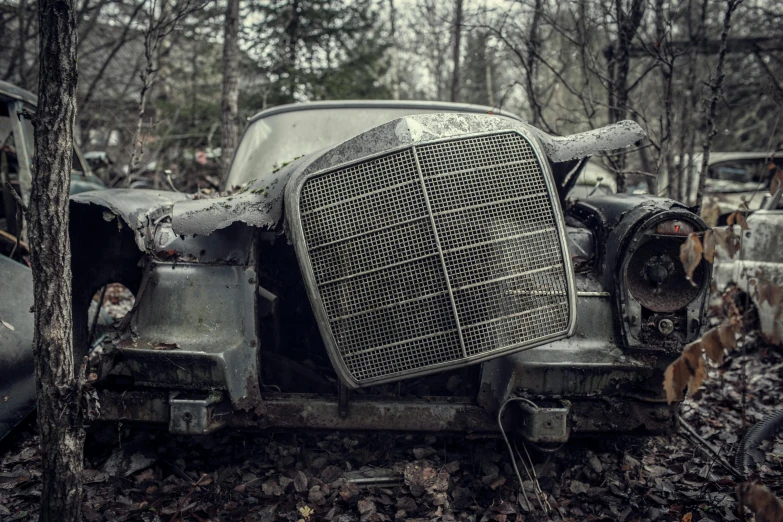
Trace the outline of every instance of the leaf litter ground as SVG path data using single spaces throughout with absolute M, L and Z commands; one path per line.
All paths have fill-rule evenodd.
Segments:
M 537 509 L 528 512 L 502 440 L 411 433 L 287 432 L 222 432 L 210 437 L 188 438 L 136 427 L 115 425 L 96 430 L 88 442 L 84 478 L 84 519 L 88 521 L 302 521 L 321 520 L 344 522 L 404 520 L 427 521 L 528 521 L 548 519 Z M 596 440 L 575 440 L 554 454 L 533 456 L 541 486 L 553 509 L 552 520 L 575 521 L 613 520 L 626 521 L 676 520 L 685 522 L 751 520 L 749 515 L 738 516 L 735 479 L 715 460 L 681 436 L 641 438 L 619 437 Z M 736 351 L 718 369 L 712 369 L 703 389 L 680 406 L 681 417 L 729 460 L 747 427 L 783 404 L 783 357 L 779 351 L 765 346 L 748 346 L 745 356 Z M 40 463 L 35 426 L 31 419 L 0 446 L 0 520 L 36 520 L 40 494 Z M 783 496 L 783 439 L 766 443 L 766 461 L 755 473 L 779 496 Z M 532 506 L 536 506 L 532 482 L 523 484 Z

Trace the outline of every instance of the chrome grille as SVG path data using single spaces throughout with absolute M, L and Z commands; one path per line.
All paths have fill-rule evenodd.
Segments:
M 354 385 L 384 382 L 498 355 L 566 334 L 571 323 L 569 272 L 565 269 L 561 228 L 543 172 L 530 143 L 516 132 L 419 145 L 348 167 L 316 174 L 304 180 L 299 191 L 298 221 L 306 259 L 303 266 L 316 313 L 321 319 L 327 347 Z

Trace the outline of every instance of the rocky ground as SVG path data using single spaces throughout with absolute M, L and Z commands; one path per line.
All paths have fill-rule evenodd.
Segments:
M 174 437 L 168 434 L 124 426 L 101 429 L 87 445 L 84 514 L 86 521 L 196 521 L 382 521 L 397 520 L 442 521 L 605 520 L 632 521 L 675 520 L 684 522 L 750 520 L 750 515 L 739 514 L 736 498 L 736 480 L 720 462 L 684 436 L 577 440 L 551 454 L 533 454 L 538 479 L 552 513 L 545 517 L 533 493 L 533 483 L 526 479 L 524 489 L 531 505 L 524 499 L 503 440 L 415 434 L 308 432 L 267 433 L 227 432 L 199 439 Z M 704 388 L 681 406 L 682 419 L 729 460 L 746 428 L 783 404 L 783 357 L 780 351 L 749 342 L 744 354 L 735 352 L 719 369 L 713 369 Z M 29 422 L 0 445 L 0 520 L 35 520 L 40 491 L 40 460 L 33 421 Z M 783 440 L 778 439 L 767 446 L 767 463 L 756 473 L 779 496 L 783 496 Z

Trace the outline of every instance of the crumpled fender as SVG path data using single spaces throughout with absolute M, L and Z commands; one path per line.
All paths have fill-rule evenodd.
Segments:
M 115 216 L 119 217 L 133 232 L 137 244 L 141 250 L 145 249 L 148 226 L 159 216 L 169 211 L 175 202 L 187 200 L 187 195 L 175 192 L 140 189 L 109 189 L 91 191 L 72 195 L 70 199 L 72 205 L 94 205 L 102 207 L 113 215 L 105 215 L 103 219 L 111 220 Z
M 33 290 L 32 273 L 29 268 L 4 256 L 0 257 L 0 318 L 5 323 L 0 323 L 0 441 L 4 438 L 13 428 L 35 409 L 36 394 L 33 353 L 34 318 L 30 310 L 33 303 Z

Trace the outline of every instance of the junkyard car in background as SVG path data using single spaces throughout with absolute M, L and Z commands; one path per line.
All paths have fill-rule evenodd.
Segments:
M 727 217 L 738 209 L 758 210 L 761 206 L 764 195 L 768 193 L 770 183 L 776 168 L 783 168 L 783 152 L 710 152 L 708 167 L 708 176 L 705 182 L 705 196 L 701 214 L 710 226 L 725 225 Z M 692 161 L 686 156 L 687 173 L 690 168 L 690 194 L 692 199 L 697 194 L 699 177 L 703 156 L 702 152 L 692 154 Z M 669 176 L 664 172 L 659 182 L 660 188 L 670 185 Z
M 678 252 L 688 233 L 706 228 L 700 218 L 672 200 L 606 194 L 565 202 L 589 155 L 624 148 L 645 138 L 633 121 L 569 137 L 552 137 L 509 114 L 471 105 L 400 102 L 325 102 L 278 107 L 258 114 L 245 131 L 228 177 L 229 195 L 206 199 L 153 191 L 98 191 L 72 196 L 71 209 L 75 347 L 86 354 L 91 327 L 87 311 L 93 295 L 108 283 L 121 283 L 135 294 L 134 310 L 110 332 L 110 340 L 90 354 L 104 420 L 157 422 L 178 434 L 201 434 L 227 426 L 493 432 L 501 425 L 535 442 L 564 442 L 569 436 L 610 432 L 656 433 L 673 429 L 675 413 L 666 403 L 661 385 L 665 368 L 700 332 L 712 268 L 703 262 L 694 275 L 695 286 L 686 283 Z
M 0 320 L 0 378 L 0 439 L 34 408 L 35 388 L 32 357 L 33 317 L 30 311 L 32 304 L 32 276 L 28 267 L 19 262 L 27 254 L 25 244 L 17 241 L 20 234 L 16 203 L 11 190 L 15 191 L 24 201 L 28 203 L 32 181 L 32 168 L 34 151 L 33 129 L 30 118 L 35 111 L 36 98 L 33 94 L 5 82 L 0 83 Z M 105 187 L 103 183 L 86 168 L 79 151 L 74 149 L 71 194 Z

